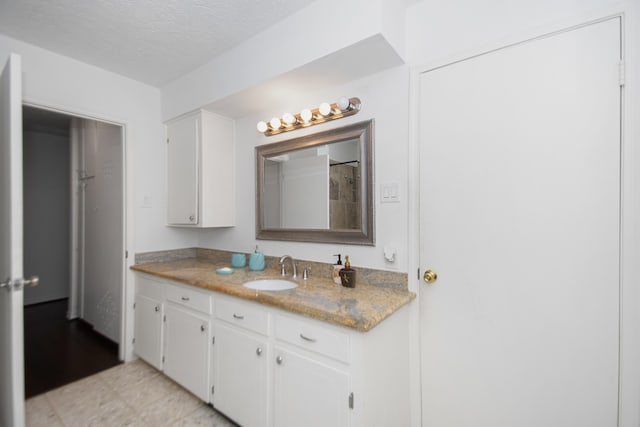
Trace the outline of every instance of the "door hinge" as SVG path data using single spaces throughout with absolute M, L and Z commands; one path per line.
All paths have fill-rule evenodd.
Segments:
M 133 306 L 134 311 L 136 308 L 136 304 L 134 301 Z
M 128 250 L 125 250 L 125 259 L 128 259 Z
M 215 387 L 213 385 L 211 388 L 211 394 L 214 394 Z
M 621 87 L 625 85 L 625 62 L 622 60 L 620 60 L 619 63 L 619 86 L 621 86 Z
M 213 336 L 212 339 L 212 345 L 215 345 L 215 336 Z
M 165 361 L 165 356 L 162 356 L 162 363 L 166 362 Z
M 417 271 L 417 279 L 420 280 L 420 268 L 418 268 Z
M 132 340 L 132 344 L 135 344 L 135 336 Z
M 352 391 L 349 396 L 348 403 L 349 401 L 349 408 L 352 409 L 354 408 L 354 394 Z
M 163 322 L 166 322 L 166 315 L 164 315 L 163 318 Z
M 166 141 L 167 145 L 169 142 L 169 138 L 167 138 Z

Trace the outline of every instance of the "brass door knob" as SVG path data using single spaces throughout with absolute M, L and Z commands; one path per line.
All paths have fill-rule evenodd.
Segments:
M 424 281 L 428 283 L 432 283 L 436 281 L 438 277 L 436 272 L 433 271 L 429 269 L 430 270 L 426 270 L 423 276 Z

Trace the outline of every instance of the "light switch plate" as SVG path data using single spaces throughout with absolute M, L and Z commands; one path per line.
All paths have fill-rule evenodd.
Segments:
M 399 187 L 400 187 L 399 183 L 384 183 L 380 185 L 380 197 L 381 203 L 395 203 L 400 202 L 400 191 Z

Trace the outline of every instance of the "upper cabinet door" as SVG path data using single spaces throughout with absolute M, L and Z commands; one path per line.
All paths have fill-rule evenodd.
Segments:
M 170 123 L 167 127 L 167 135 L 168 157 L 167 161 L 168 173 L 168 225 L 197 225 L 199 220 L 198 214 L 199 166 L 199 143 L 201 135 L 199 130 L 201 121 L 199 115 L 195 116 L 191 115 L 181 118 Z
M 235 225 L 234 204 L 235 200 L 234 185 L 235 164 L 234 145 L 234 122 L 230 119 L 205 111 L 196 112 L 167 122 L 168 170 L 168 224 L 174 226 L 201 227 L 229 227 Z

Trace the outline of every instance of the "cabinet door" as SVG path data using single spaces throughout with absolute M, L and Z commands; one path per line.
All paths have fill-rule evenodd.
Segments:
M 267 421 L 266 404 L 266 392 L 267 345 L 264 339 L 256 339 L 245 332 L 218 321 L 215 332 L 215 391 L 213 398 L 214 407 L 244 427 L 265 426 Z
M 209 401 L 208 381 L 209 375 L 209 318 L 168 303 L 165 307 L 165 334 L 164 371 L 166 375 L 170 377 L 204 401 Z
M 162 305 L 160 301 L 141 295 L 136 295 L 135 304 L 135 325 L 134 338 L 135 336 L 134 350 L 137 355 L 158 369 L 162 369 Z
M 277 347 L 275 352 L 274 389 L 274 425 L 281 427 L 296 427 L 303 426 L 307 427 L 344 426 L 349 426 L 349 376 L 344 372 L 335 369 L 320 362 Z
M 199 223 L 198 204 L 199 182 L 199 141 L 200 115 L 190 116 L 174 121 L 167 125 L 168 148 L 167 152 L 168 180 L 168 223 L 179 225 L 195 225 Z

